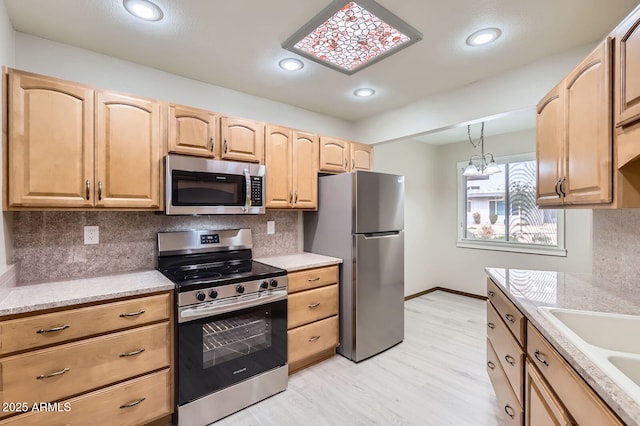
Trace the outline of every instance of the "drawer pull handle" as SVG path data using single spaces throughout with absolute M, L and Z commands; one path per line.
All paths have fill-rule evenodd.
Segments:
M 143 349 L 142 347 L 141 349 L 134 351 L 126 353 L 123 353 L 118 356 L 122 357 L 128 357 L 137 355 L 145 351 L 144 347 Z
M 505 317 L 509 322 L 514 323 L 515 323 L 515 318 L 514 316 L 510 314 L 506 314 Z
M 493 362 L 489 361 L 488 360 L 487 365 L 491 370 L 495 369 L 495 364 Z
M 513 366 L 515 365 L 515 359 L 509 355 L 506 355 L 505 358 L 506 362 Z
M 309 342 L 314 342 L 320 339 L 321 336 L 314 336 L 308 339 Z
M 312 309 L 317 307 L 320 306 L 320 303 L 312 303 L 314 304 L 310 304 L 309 303 L 308 308 Z
M 36 379 L 40 380 L 41 379 L 45 379 L 61 375 L 71 370 L 69 369 L 71 368 L 63 368 L 65 369 L 56 372 L 44 375 L 37 376 Z
M 313 278 L 309 278 L 308 281 L 309 282 L 319 281 L 320 279 L 320 277 L 315 277 Z
M 61 331 L 65 329 L 70 328 L 71 326 L 67 324 L 57 327 L 55 327 L 48 329 L 41 329 L 36 331 L 37 334 L 42 334 L 54 332 Z
M 90 198 L 90 186 L 91 188 L 90 181 L 88 180 L 86 180 L 85 184 L 86 192 L 85 197 L 86 195 L 86 200 L 89 200 Z
M 545 358 L 544 360 L 544 355 L 538 350 L 537 349 L 534 353 L 534 357 L 541 363 L 547 367 L 549 367 L 549 364 Z
M 489 297 L 493 297 L 495 296 L 495 292 L 491 291 L 488 291 L 488 295 Z
M 514 419 L 515 417 L 515 411 L 512 407 L 507 404 L 504 409 L 506 413 L 506 414 L 510 416 L 510 418 Z
M 140 315 L 146 312 L 144 311 L 146 310 L 142 310 L 134 312 L 120 314 L 119 316 L 123 318 L 131 317 Z
M 495 324 L 490 322 L 487 324 L 490 329 L 495 329 Z
M 121 409 L 130 408 L 135 406 L 146 400 L 146 398 L 144 397 L 135 401 L 121 405 L 119 408 Z

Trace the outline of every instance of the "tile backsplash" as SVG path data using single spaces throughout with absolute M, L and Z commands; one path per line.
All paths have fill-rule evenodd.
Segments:
M 251 228 L 253 235 L 253 256 L 257 258 L 297 253 L 303 250 L 299 242 L 301 235 L 301 215 L 297 212 L 268 212 L 264 215 L 175 216 L 168 216 L 151 212 L 129 212 L 84 211 L 80 212 L 14 212 L 13 227 L 13 260 L 16 264 L 18 284 L 32 283 L 80 278 L 115 273 L 155 268 L 157 252 L 157 233 L 195 229 L 213 229 Z M 99 226 L 99 243 L 95 245 L 84 245 L 84 226 Z M 267 234 L 267 221 L 275 221 L 276 234 Z
M 640 273 L 640 209 L 627 209 L 603 210 L 593 209 L 593 259 L 592 270 L 594 274 L 620 283 L 632 280 L 636 282 Z

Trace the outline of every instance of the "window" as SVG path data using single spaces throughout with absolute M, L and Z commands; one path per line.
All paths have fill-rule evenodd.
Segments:
M 564 210 L 539 209 L 536 204 L 536 163 L 534 154 L 495 158 L 502 172 L 489 176 L 465 177 L 461 174 L 468 162 L 458 163 L 459 195 L 459 225 L 458 247 L 474 248 L 567 256 L 564 244 Z

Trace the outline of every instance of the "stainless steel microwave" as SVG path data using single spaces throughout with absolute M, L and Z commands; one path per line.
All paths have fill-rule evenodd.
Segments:
M 265 186 L 265 166 L 259 164 L 224 161 L 178 155 L 167 155 L 165 165 L 166 174 L 165 211 L 167 215 L 241 214 L 265 214 L 264 200 Z

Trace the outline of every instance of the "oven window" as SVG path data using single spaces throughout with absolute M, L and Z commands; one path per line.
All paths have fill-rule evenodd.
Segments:
M 171 175 L 172 181 L 172 205 L 195 206 L 241 206 L 245 204 L 246 190 L 246 181 L 244 176 L 239 175 L 215 173 L 192 172 L 179 170 L 173 170 Z
M 271 347 L 270 312 L 260 311 L 206 323 L 202 326 L 203 342 L 202 355 L 203 368 L 210 368 L 228 361 Z

